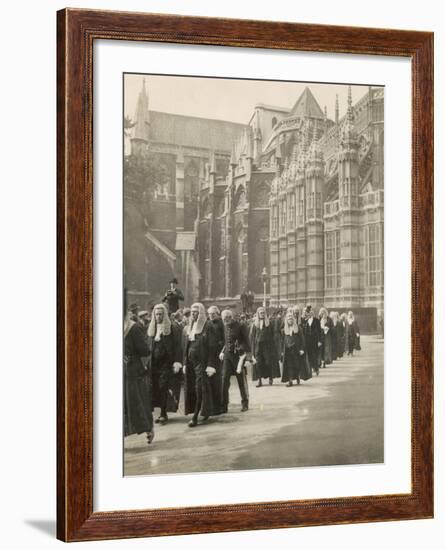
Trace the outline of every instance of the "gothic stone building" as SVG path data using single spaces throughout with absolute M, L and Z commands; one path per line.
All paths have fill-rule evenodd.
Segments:
M 130 149 L 124 160 L 124 282 L 126 303 L 137 302 L 143 308 L 149 308 L 163 296 L 172 277 L 178 277 L 187 305 L 199 298 L 200 274 L 196 236 L 200 189 L 211 173 L 213 178 L 224 181 L 227 176 L 232 145 L 245 129 L 245 125 L 230 122 L 158 112 L 149 109 L 149 93 L 144 82 L 139 95 L 131 129 L 126 144 Z M 149 162 L 156 166 L 154 174 L 137 168 Z M 129 177 L 135 171 L 135 177 Z
M 170 250 L 172 271 L 180 275 L 190 298 L 223 304 L 236 304 L 243 289 L 253 289 L 258 301 L 262 301 L 263 286 L 262 271 L 267 273 L 267 301 L 270 306 L 304 304 L 357 312 L 364 327 L 375 331 L 378 316 L 383 313 L 383 225 L 384 221 L 383 158 L 383 88 L 371 88 L 354 106 L 349 89 L 347 114 L 340 120 L 337 99 L 334 120 L 328 119 L 307 87 L 290 110 L 261 104 L 257 104 L 247 126 L 150 112 L 146 147 L 165 166 L 166 180 L 159 188 L 157 215 L 151 221 L 147 239 L 166 256 Z M 159 242 L 169 249 L 162 252 Z

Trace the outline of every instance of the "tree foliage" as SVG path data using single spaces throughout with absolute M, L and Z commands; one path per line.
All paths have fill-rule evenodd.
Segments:
M 124 158 L 124 187 L 126 199 L 132 201 L 137 205 L 148 224 L 149 223 L 150 215 L 150 206 L 153 201 L 156 184 L 159 178 L 159 169 L 149 154 L 143 155 L 130 155 Z

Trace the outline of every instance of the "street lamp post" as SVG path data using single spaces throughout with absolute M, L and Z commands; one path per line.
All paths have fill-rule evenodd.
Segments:
M 266 267 L 264 267 L 261 275 L 263 283 L 263 307 L 266 308 L 266 293 L 268 276 Z

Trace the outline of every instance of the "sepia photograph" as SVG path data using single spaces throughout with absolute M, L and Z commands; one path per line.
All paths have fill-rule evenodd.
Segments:
M 123 78 L 123 412 L 123 470 L 125 476 L 153 475 L 384 463 L 384 87 L 377 84 L 330 83 L 218 78 L 191 76 L 124 73 Z

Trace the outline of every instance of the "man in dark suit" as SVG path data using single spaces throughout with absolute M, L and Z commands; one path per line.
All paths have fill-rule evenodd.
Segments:
M 166 302 L 170 314 L 175 313 L 179 308 L 179 300 L 184 301 L 184 297 L 182 291 L 177 287 L 178 283 L 177 279 L 173 278 L 170 282 L 170 288 L 163 297 L 162 302 L 164 303 Z
M 305 319 L 302 325 L 306 348 L 307 355 L 310 366 L 317 376 L 319 375 L 320 361 L 320 349 L 322 345 L 322 339 L 321 328 L 319 319 L 314 316 L 314 312 L 312 306 L 308 305 L 305 309 Z
M 222 374 L 222 412 L 224 413 L 228 411 L 230 379 L 232 375 L 236 376 L 240 392 L 242 405 L 241 412 L 247 411 L 249 398 L 245 362 L 247 354 L 250 350 L 249 342 L 246 327 L 235 321 L 231 310 L 224 310 L 222 313 L 222 318 L 224 325 L 224 347 L 220 355 L 220 359 L 223 363 Z

